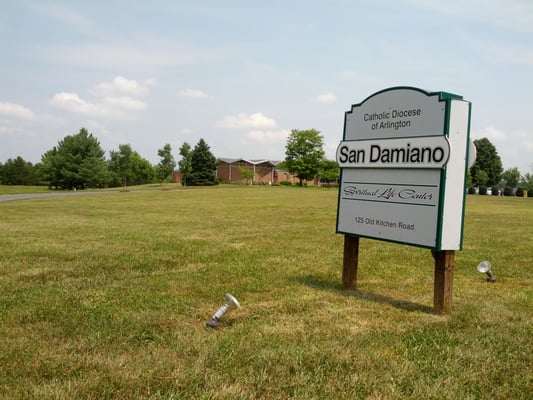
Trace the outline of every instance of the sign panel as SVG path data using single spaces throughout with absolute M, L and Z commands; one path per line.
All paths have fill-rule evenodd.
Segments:
M 434 247 L 437 239 L 437 217 L 439 210 L 440 185 L 439 174 L 438 170 L 412 170 L 409 177 L 398 170 L 387 170 L 385 176 L 381 176 L 384 170 L 376 171 L 369 169 L 348 169 L 343 171 L 342 181 L 339 189 L 338 232 L 355 234 L 361 236 L 404 243 L 416 244 L 426 247 Z
M 438 250 L 460 248 L 462 241 L 462 228 L 466 171 L 467 167 L 469 113 L 470 103 L 463 101 L 461 97 L 443 92 L 431 93 L 412 87 L 389 88 L 373 95 L 353 107 L 345 115 L 344 136 L 337 150 L 337 161 L 341 169 L 341 179 L 336 232 L 426 247 Z M 443 214 L 460 220 L 452 222 L 453 232 L 443 229 L 442 218 Z M 460 203 L 450 206 L 446 204 L 448 198 Z M 453 186 L 446 196 L 447 184 L 452 182 Z M 459 111 L 452 115 L 450 111 L 456 107 Z M 450 126 L 457 131 L 450 133 Z M 447 175 L 448 169 L 454 173 Z M 443 237 L 446 243 L 443 248 Z
M 337 160 L 340 167 L 406 168 L 441 168 L 446 164 L 449 154 L 449 144 L 445 136 L 429 136 L 428 137 L 375 140 L 347 141 L 341 142 L 337 150 Z
M 446 102 L 441 100 L 439 95 L 429 95 L 423 90 L 412 88 L 391 88 L 377 93 L 364 100 L 361 104 L 355 105 L 345 114 L 345 123 L 344 140 L 354 140 L 388 138 L 442 135 L 444 131 Z

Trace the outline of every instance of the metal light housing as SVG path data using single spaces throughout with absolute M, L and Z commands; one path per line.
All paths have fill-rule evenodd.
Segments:
M 487 276 L 487 282 L 493 283 L 497 281 L 494 275 L 491 270 L 491 263 L 488 261 L 483 261 L 478 264 L 477 269 L 480 273 L 485 273 Z
M 240 304 L 238 300 L 231 294 L 227 293 L 225 296 L 225 301 L 223 305 L 219 308 L 209 321 L 206 322 L 206 326 L 210 328 L 218 328 L 220 323 L 220 319 L 228 312 L 235 309 L 239 308 Z

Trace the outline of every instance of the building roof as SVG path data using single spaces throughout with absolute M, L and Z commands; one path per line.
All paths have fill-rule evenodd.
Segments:
M 224 162 L 228 164 L 232 164 L 243 161 L 250 164 L 255 165 L 263 164 L 264 163 L 269 164 L 273 166 L 275 166 L 280 162 L 278 161 L 274 161 L 266 159 L 258 159 L 254 160 L 241 158 L 219 158 L 218 161 L 220 161 Z

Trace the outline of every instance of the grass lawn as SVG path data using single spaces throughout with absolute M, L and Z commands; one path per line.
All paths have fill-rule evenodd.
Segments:
M 464 249 L 456 254 L 453 307 L 450 316 L 433 315 L 433 259 L 429 250 L 361 238 L 357 292 L 344 292 L 341 285 L 343 236 L 335 234 L 337 189 L 222 186 L 207 188 L 114 192 L 99 196 L 79 196 L 0 202 L 0 399 L 492 399 L 530 399 L 533 388 L 533 268 L 533 198 L 467 196 Z M 223 302 L 226 291 L 235 295 L 243 307 L 224 316 L 219 330 L 207 329 L 205 323 Z M 490 260 L 498 282 L 491 284 L 475 268 L 484 259 Z
M 0 195 L 15 194 L 39 193 L 46 193 L 51 191 L 45 186 L 32 186 L 12 185 L 0 185 Z

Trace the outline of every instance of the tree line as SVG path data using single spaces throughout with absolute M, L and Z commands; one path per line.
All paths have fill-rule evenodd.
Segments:
M 157 152 L 160 159 L 158 165 L 153 165 L 145 159 L 128 144 L 120 144 L 117 151 L 110 151 L 109 158 L 105 158 L 105 153 L 96 137 L 89 133 L 84 127 L 77 134 L 68 135 L 59 141 L 57 145 L 43 154 L 40 162 L 34 165 L 20 157 L 7 160 L 4 164 L 0 163 L 0 184 L 9 185 L 45 185 L 53 189 L 73 190 L 78 189 L 128 186 L 155 183 L 164 183 L 170 181 L 176 165 L 170 144 L 166 144 Z M 208 176 L 213 183 L 215 179 L 216 160 L 205 141 L 201 139 L 193 149 L 188 143 L 184 143 L 182 147 L 186 155 L 184 164 L 188 169 L 188 185 L 204 184 Z M 205 180 L 201 183 L 195 178 L 199 175 Z
M 501 160 L 495 147 L 487 138 L 482 138 L 474 141 L 477 153 L 476 161 L 469 170 L 468 179 L 468 187 L 469 193 L 487 194 L 489 187 L 493 195 L 504 195 L 508 196 L 515 195 L 522 197 L 526 190 L 528 197 L 533 197 L 533 176 L 530 172 L 522 175 L 516 167 L 508 169 L 504 171 Z
M 53 189 L 67 190 L 93 188 L 116 187 L 169 182 L 177 165 L 181 175 L 181 183 L 188 186 L 211 185 L 218 183 L 216 176 L 217 160 L 210 150 L 209 146 L 203 138 L 193 147 L 185 141 L 179 149 L 181 160 L 176 164 L 170 144 L 166 144 L 157 152 L 161 162 L 154 166 L 128 144 L 120 144 L 117 150 L 110 151 L 108 159 L 97 138 L 83 128 L 76 134 L 66 136 L 55 146 L 41 156 L 41 162 L 34 165 L 19 156 L 0 165 L 0 184 L 9 185 L 45 185 Z M 301 130 L 293 129 L 286 143 L 286 158 L 278 165 L 278 169 L 284 169 L 298 176 L 301 186 L 305 181 L 313 180 L 319 175 L 323 182 L 338 182 L 339 170 L 336 162 L 325 158 L 323 137 L 317 129 Z
M 127 144 L 118 145 L 118 150 L 110 151 L 108 159 L 97 139 L 83 127 L 77 134 L 67 136 L 51 149 L 42 155 L 41 162 L 34 165 L 19 157 L 0 164 L 0 184 L 11 185 L 46 185 L 51 188 L 68 190 L 77 189 L 129 186 L 153 183 L 168 183 L 177 165 L 181 174 L 182 185 L 195 186 L 216 184 L 217 159 L 212 153 L 208 144 L 202 139 L 193 147 L 185 141 L 179 149 L 181 160 L 176 164 L 170 144 L 166 144 L 157 152 L 160 159 L 158 165 L 153 165 Z M 495 147 L 486 137 L 474 141 L 477 151 L 476 161 L 468 171 L 467 184 L 470 192 L 484 194 L 491 188 L 493 194 L 521 195 L 526 190 L 529 196 L 533 196 L 533 174 L 527 173 L 522 176 L 516 167 L 503 171 L 502 163 Z M 277 169 L 287 170 L 298 177 L 300 185 L 319 176 L 322 182 L 338 182 L 339 170 L 336 161 L 325 159 L 323 135 L 315 129 L 301 130 L 293 129 L 287 140 L 284 160 L 277 165 Z

